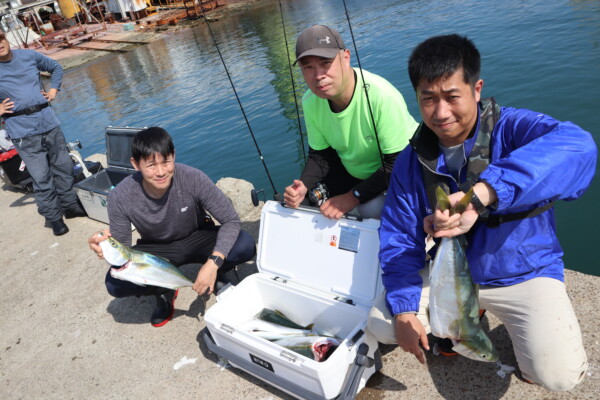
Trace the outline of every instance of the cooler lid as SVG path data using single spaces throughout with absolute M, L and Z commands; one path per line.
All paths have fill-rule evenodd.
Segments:
M 126 127 L 116 127 L 108 126 L 105 131 L 107 166 L 118 167 L 129 169 L 133 169 L 130 161 L 131 157 L 131 143 L 135 134 L 146 128 Z
M 381 272 L 378 259 L 379 245 L 378 229 L 380 220 L 368 219 L 361 221 L 347 219 L 333 220 L 326 218 L 317 210 L 295 209 L 287 208 L 274 201 L 267 201 L 262 209 L 259 238 L 257 261 L 258 270 L 325 292 L 335 294 L 359 304 L 371 306 L 383 289 L 380 276 Z

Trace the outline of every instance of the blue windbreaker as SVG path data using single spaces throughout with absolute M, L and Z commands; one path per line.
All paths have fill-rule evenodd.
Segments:
M 573 200 L 581 196 L 590 184 L 596 169 L 597 148 L 590 134 L 571 122 L 560 122 L 546 115 L 523 109 L 502 108 L 491 138 L 490 164 L 479 176 L 494 188 L 498 197 L 497 209 L 491 214 L 507 214 L 530 210 L 554 200 Z M 433 212 L 427 198 L 421 165 L 413 146 L 408 146 L 399 155 L 395 163 L 381 219 L 380 234 L 380 258 L 388 308 L 392 314 L 418 311 L 422 282 L 418 271 L 425 266 L 425 233 L 423 229 L 423 218 Z M 535 217 L 504 223 L 492 229 L 480 222 L 476 223 L 468 234 L 469 245 L 466 252 L 473 281 L 483 286 L 509 286 L 537 277 L 551 277 L 562 281 L 564 276 L 563 253 L 557 238 L 553 208 Z M 464 142 L 465 160 L 473 147 L 479 129 L 479 125 L 473 136 Z M 440 151 L 437 170 L 439 174 L 449 175 Z M 452 193 L 459 189 L 452 179 L 449 183 Z M 462 168 L 461 180 L 465 178 L 466 168 Z

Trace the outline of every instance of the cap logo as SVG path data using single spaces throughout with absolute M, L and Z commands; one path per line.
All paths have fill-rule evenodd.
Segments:
M 327 36 L 323 39 L 319 39 L 319 43 L 325 42 L 326 44 L 330 44 L 331 42 L 330 38 L 328 37 L 330 36 Z

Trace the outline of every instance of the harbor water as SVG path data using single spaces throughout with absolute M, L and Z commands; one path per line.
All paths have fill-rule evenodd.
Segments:
M 409 54 L 418 43 L 430 36 L 449 33 L 460 33 L 472 38 L 482 54 L 483 96 L 494 96 L 500 105 L 531 109 L 583 126 L 600 143 L 600 113 L 596 102 L 600 92 L 600 1 L 492 0 L 391 0 L 369 1 L 347 0 L 348 13 L 362 67 L 387 79 L 401 91 L 413 116 L 420 121 L 417 104 L 408 78 L 406 65 Z M 169 33 L 165 38 L 122 54 L 111 55 L 65 73 L 62 89 L 54 104 L 68 141 L 79 139 L 84 146 L 83 156 L 105 152 L 104 128 L 108 126 L 162 126 L 174 137 L 177 161 L 202 169 L 215 181 L 222 177 L 235 177 L 249 181 L 258 189 L 264 188 L 266 200 L 272 198 L 273 192 L 257 150 L 206 25 L 202 23 L 193 28 Z M 353 66 L 357 66 L 356 54 L 342 0 L 263 0 L 238 9 L 210 25 L 276 189 L 279 193 L 299 175 L 304 165 L 305 129 L 299 130 L 294 97 L 294 88 L 298 104 L 306 87 L 297 68 L 293 67 L 293 86 L 285 40 L 293 59 L 296 34 L 312 24 L 326 24 L 338 29 L 352 53 Z M 556 207 L 557 225 L 568 268 L 600 276 L 599 262 L 593 251 L 598 238 L 600 178 L 596 178 L 588 192 L 574 203 L 559 202 Z M 561 179 L 561 171 L 556 171 L 556 180 Z

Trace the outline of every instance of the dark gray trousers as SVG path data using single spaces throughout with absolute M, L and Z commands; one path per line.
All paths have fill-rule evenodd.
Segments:
M 14 145 L 25 164 L 33 182 L 34 195 L 38 208 L 38 212 L 49 221 L 55 221 L 61 218 L 65 210 L 75 207 L 79 201 L 73 189 L 74 180 L 73 171 L 73 163 L 67 149 L 65 139 L 60 126 L 47 132 L 13 140 Z

